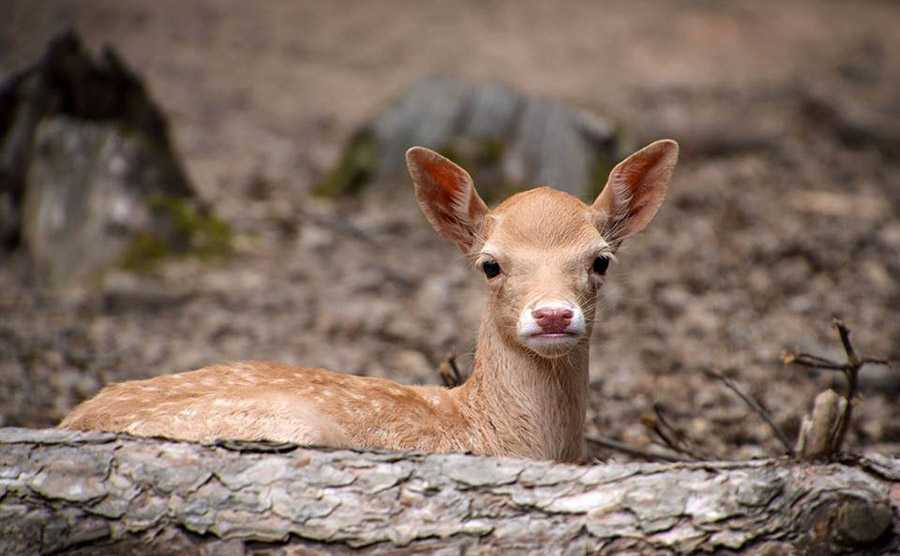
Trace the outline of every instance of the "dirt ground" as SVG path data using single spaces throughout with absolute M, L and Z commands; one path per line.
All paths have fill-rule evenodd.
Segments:
M 626 244 L 603 292 L 593 345 L 590 433 L 646 447 L 652 438 L 642 421 L 658 403 L 700 450 L 714 457 L 741 458 L 779 453 L 771 432 L 740 400 L 701 371 L 720 369 L 765 405 L 792 436 L 817 392 L 840 380 L 835 374 L 785 367 L 780 360 L 785 348 L 839 358 L 842 352 L 829 323 L 839 313 L 851 327 L 859 350 L 873 356 L 900 356 L 900 163 L 895 133 L 900 129 L 900 4 L 884 1 L 850 2 L 414 2 L 6 0 L 0 28 L 0 79 L 34 61 L 52 34 L 73 25 L 93 47 L 110 42 L 142 76 L 171 119 L 175 140 L 196 186 L 238 233 L 238 254 L 226 262 L 175 261 L 148 275 L 116 273 L 90 295 L 68 296 L 38 290 L 20 256 L 5 256 L 0 267 L 0 426 L 49 426 L 108 382 L 185 370 L 226 359 L 267 359 L 386 376 L 410 383 L 439 382 L 436 366 L 448 353 L 470 353 L 484 291 L 483 279 L 431 230 L 414 206 L 409 183 L 338 202 L 310 198 L 308 191 L 332 164 L 350 133 L 416 78 L 434 74 L 504 81 L 531 93 L 564 99 L 617 120 L 635 145 L 666 135 L 682 141 L 683 152 L 668 201 L 647 232 Z M 864 368 L 865 389 L 848 441 L 852 448 L 900 454 L 900 369 Z M 625 460 L 627 456 L 598 449 L 597 457 Z M 848 131 L 844 117 L 865 123 Z

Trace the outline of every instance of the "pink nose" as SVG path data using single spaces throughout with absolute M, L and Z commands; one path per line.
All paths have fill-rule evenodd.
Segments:
M 559 308 L 540 308 L 532 311 L 532 316 L 541 328 L 544 334 L 561 334 L 565 332 L 569 325 L 573 316 L 573 312 L 569 309 Z

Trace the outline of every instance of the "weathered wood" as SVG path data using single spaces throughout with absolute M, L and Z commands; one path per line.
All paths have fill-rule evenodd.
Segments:
M 453 455 L 396 454 L 314 450 L 287 445 L 257 444 L 204 445 L 103 434 L 0 428 L 0 554 L 22 554 L 68 552 L 81 554 L 248 553 L 286 554 L 343 552 L 360 548 L 373 553 L 492 553 L 496 551 L 580 554 L 631 551 L 646 554 L 741 551 L 762 554 L 854 552 L 884 554 L 900 551 L 900 460 L 873 455 L 850 464 L 802 464 L 779 460 L 685 464 L 603 464 L 583 467 L 546 462 Z
M 46 285 L 64 287 L 90 284 L 111 267 L 146 268 L 165 255 L 195 252 L 206 255 L 228 252 L 229 232 L 195 191 L 170 140 L 166 118 L 139 78 L 110 47 L 103 50 L 99 58 L 91 55 L 74 32 L 64 32 L 52 40 L 40 61 L 0 86 L 0 248 L 24 246 L 35 268 L 35 276 Z

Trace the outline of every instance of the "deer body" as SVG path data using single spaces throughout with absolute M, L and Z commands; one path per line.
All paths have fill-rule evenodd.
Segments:
M 612 171 L 606 188 L 592 205 L 547 187 L 514 195 L 490 212 L 478 196 L 466 171 L 428 149 L 412 148 L 406 156 L 422 210 L 437 231 L 458 245 L 485 274 L 491 292 L 480 326 L 472 376 L 459 387 L 407 386 L 387 380 L 263 362 L 251 362 L 216 365 L 190 372 L 110 385 L 67 415 L 60 426 L 78 430 L 99 430 L 208 442 L 221 438 L 284 441 L 317 446 L 472 453 L 576 461 L 584 456 L 583 436 L 588 387 L 588 343 L 594 318 L 594 301 L 610 260 L 622 239 L 639 231 L 651 220 L 662 200 L 677 157 L 677 144 L 660 140 L 628 158 Z

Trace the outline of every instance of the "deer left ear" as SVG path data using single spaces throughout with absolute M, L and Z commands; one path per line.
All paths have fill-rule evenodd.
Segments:
M 620 163 L 611 171 L 605 186 L 592 205 L 595 225 L 610 243 L 620 241 L 643 230 L 652 220 L 665 197 L 668 185 L 678 159 L 679 148 L 675 141 L 666 139 L 657 141 L 636 152 Z
M 413 147 L 407 151 L 406 158 L 408 169 L 414 183 L 416 196 L 421 209 L 436 231 L 446 238 L 456 243 L 465 254 L 470 254 L 479 237 L 488 208 L 476 191 L 471 177 L 464 169 L 435 152 L 423 147 Z

